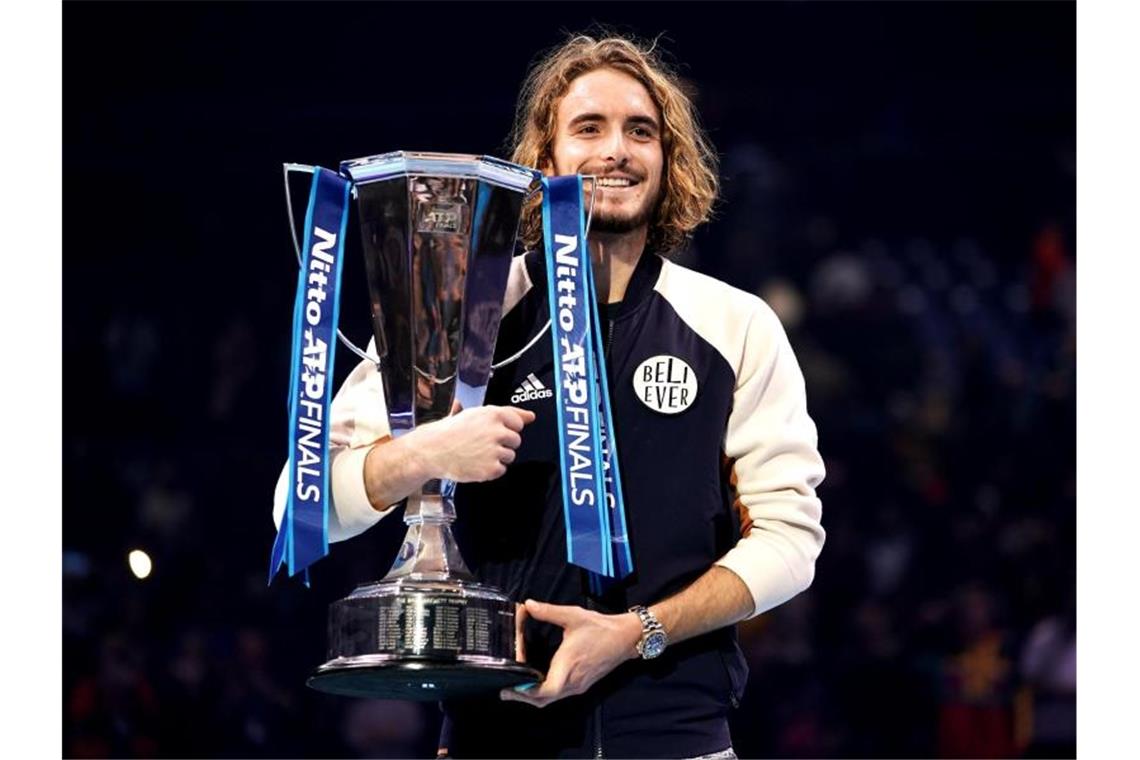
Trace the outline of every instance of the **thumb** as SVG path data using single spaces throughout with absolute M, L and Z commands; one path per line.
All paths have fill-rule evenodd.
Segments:
M 525 621 L 529 616 L 525 604 L 519 604 L 516 607 L 515 624 L 515 659 L 519 662 L 526 662 L 525 629 Z
M 557 605 L 529 599 L 525 601 L 525 607 L 529 615 L 535 619 L 564 627 L 572 622 L 575 612 L 578 608 L 568 605 Z

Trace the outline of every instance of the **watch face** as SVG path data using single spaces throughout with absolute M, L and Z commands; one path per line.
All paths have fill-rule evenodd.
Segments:
M 666 644 L 666 637 L 663 632 L 657 631 L 649 634 L 644 643 L 642 654 L 643 658 L 648 659 L 654 658 L 658 656 L 664 651 Z

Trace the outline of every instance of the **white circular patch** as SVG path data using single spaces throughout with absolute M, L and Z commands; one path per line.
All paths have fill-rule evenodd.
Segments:
M 695 400 L 698 388 L 697 380 L 694 371 L 685 361 L 677 357 L 668 355 L 659 355 L 647 359 L 638 366 L 633 376 L 633 388 L 639 400 L 651 409 L 666 414 L 677 414 L 687 409 Z

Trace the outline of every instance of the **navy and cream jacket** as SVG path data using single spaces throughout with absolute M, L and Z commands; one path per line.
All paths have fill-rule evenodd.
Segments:
M 523 430 L 516 458 L 501 479 L 457 487 L 455 533 L 463 556 L 476 576 L 520 601 L 528 598 L 619 613 L 636 604 L 651 605 L 681 590 L 716 563 L 736 573 L 751 591 L 756 615 L 781 604 L 809 586 L 824 538 L 816 488 L 825 475 L 814 424 L 807 413 L 803 376 L 778 318 L 761 299 L 648 252 L 642 255 L 620 304 L 610 306 L 602 316 L 615 430 L 635 573 L 597 598 L 591 595 L 582 570 L 567 563 L 553 383 L 553 356 L 549 332 L 517 360 L 494 373 L 484 402 L 534 410 L 537 419 Z M 627 661 L 585 693 L 540 709 L 496 698 L 445 705 L 444 745 L 452 755 L 597 756 L 693 757 L 729 747 L 725 716 L 743 692 L 747 669 L 732 626 L 669 646 L 659 659 Z M 361 533 L 386 515 L 370 506 L 363 486 L 363 460 L 372 444 L 389 435 L 381 380 L 373 363 L 361 361 L 332 403 L 332 474 L 334 510 L 330 510 L 330 540 L 341 540 Z M 540 331 L 548 319 L 544 257 L 534 251 L 513 260 L 495 360 L 514 355 Z M 560 640 L 560 628 L 528 621 L 527 650 L 529 663 L 544 671 Z M 278 522 L 284 507 L 284 472 L 275 503 Z

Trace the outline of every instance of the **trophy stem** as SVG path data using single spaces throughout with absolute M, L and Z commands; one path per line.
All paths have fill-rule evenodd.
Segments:
M 429 482 L 417 493 L 408 498 L 403 519 L 408 528 L 403 544 L 389 572 L 381 582 L 404 579 L 417 580 L 475 580 L 460 554 L 451 529 L 451 524 L 455 519 L 455 509 L 453 500 L 454 482 L 434 480 Z

